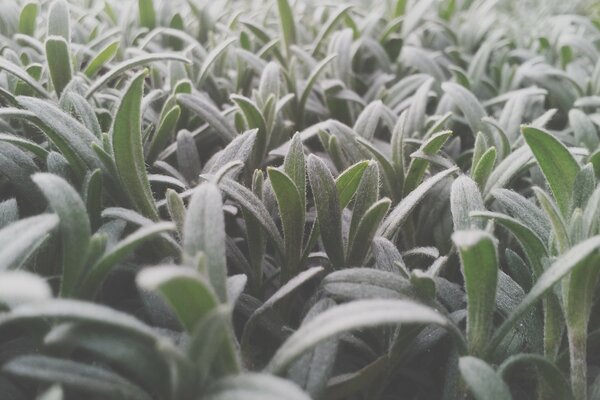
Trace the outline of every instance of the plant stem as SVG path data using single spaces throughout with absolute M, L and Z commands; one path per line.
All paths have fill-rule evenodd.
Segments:
M 570 357 L 570 364 L 571 384 L 574 397 L 575 400 L 587 400 L 587 362 L 586 360 L 587 344 L 586 330 L 574 329 L 569 329 L 568 334 Z

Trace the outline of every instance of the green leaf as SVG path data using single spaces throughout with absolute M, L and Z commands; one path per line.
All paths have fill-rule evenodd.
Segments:
M 68 42 L 63 37 L 57 36 L 49 36 L 45 42 L 46 57 L 49 71 L 53 85 L 59 98 L 64 89 L 71 80 L 72 76 L 72 68 L 71 57 Z
M 549 133 L 543 130 L 530 126 L 524 126 L 520 129 L 527 143 L 531 149 L 545 177 L 556 200 L 563 217 L 568 218 L 572 199 L 572 193 L 576 176 L 580 169 L 579 165 L 571 153 L 559 140 Z
M 84 202 L 74 188 L 61 178 L 55 175 L 44 173 L 40 173 L 31 177 L 47 199 L 50 206 L 58 215 L 60 219 L 60 230 L 62 238 L 62 275 L 60 292 L 62 296 L 67 297 L 71 295 L 75 289 L 78 280 L 81 276 L 85 267 L 85 259 L 91 236 L 91 228 Z
M 165 232 L 174 230 L 174 224 L 167 222 L 161 223 L 152 223 L 144 225 L 120 241 L 97 261 L 95 263 L 84 276 L 77 288 L 80 297 L 93 298 L 110 272 L 118 262 L 133 251 L 143 243 Z
M 181 114 L 181 108 L 176 105 L 169 110 L 161 121 L 149 145 L 146 157 L 148 163 L 150 164 L 157 160 L 159 154 L 165 147 L 169 139 L 172 135 L 176 128 L 176 125 Z
M 29 87 L 42 96 L 46 98 L 50 98 L 50 95 L 42 85 L 36 80 L 26 71 L 17 65 L 11 62 L 4 57 L 0 57 L 0 70 L 3 70 L 12 75 L 15 76 L 28 85 Z
M 390 207 L 391 201 L 390 199 L 384 198 L 373 204 L 370 208 L 366 210 L 357 227 L 356 232 L 348 246 L 348 265 L 361 265 L 366 256 L 379 225 L 387 213 Z
M 201 387 L 207 386 L 213 376 L 217 375 L 222 375 L 235 374 L 239 373 L 241 361 L 239 360 L 238 351 L 235 346 L 231 330 L 231 309 L 229 305 L 222 304 L 217 306 L 199 321 L 191 336 L 187 349 L 187 354 L 197 367 L 197 373 L 198 385 Z
M 388 215 L 379 228 L 378 235 L 390 239 L 394 236 L 412 211 L 429 192 L 435 186 L 444 179 L 457 172 L 458 168 L 454 167 L 438 173 L 426 180 L 406 196 Z
M 406 173 L 403 191 L 404 195 L 406 195 L 416 188 L 421 181 L 429 164 L 430 163 L 426 160 L 418 158 L 413 158 Z M 450 137 L 452 135 L 452 131 L 444 131 L 434 135 L 421 145 L 419 152 L 428 155 L 435 155 L 442 147 Z
M 479 159 L 476 165 L 473 166 L 471 174 L 472 178 L 476 182 L 478 187 L 483 190 L 494 167 L 497 157 L 497 155 L 495 147 L 491 147 L 485 151 Z
M 356 232 L 361 221 L 366 212 L 379 198 L 379 188 L 380 182 L 379 169 L 376 162 L 370 161 L 367 167 L 363 173 L 356 191 L 357 192 L 352 209 L 352 217 L 350 222 L 350 226 L 348 234 L 348 243 L 353 242 Z
M 133 383 L 106 369 L 68 360 L 39 355 L 23 355 L 11 360 L 3 366 L 3 371 L 11 375 L 31 379 L 46 384 L 60 383 L 65 386 L 99 396 L 123 400 L 127 399 L 134 400 L 152 400 L 149 395 Z
M 25 35 L 34 36 L 35 32 L 37 15 L 38 17 L 39 5 L 34 2 L 30 2 L 24 5 L 19 16 L 19 32 Z
M 200 251 L 206 258 L 208 277 L 218 297 L 224 304 L 227 300 L 226 285 L 227 267 L 226 260 L 225 241 L 226 237 L 221 195 L 219 190 L 215 184 L 206 181 L 196 188 L 188 206 L 183 231 L 183 247 L 185 252 L 189 257 L 189 262 L 193 262 Z
M 339 200 L 340 209 L 344 209 L 350 202 L 354 196 L 358 188 L 365 170 L 369 165 L 369 161 L 365 160 L 355 164 L 349 167 L 341 173 L 338 176 L 335 181 L 336 188 Z
M 177 54 L 161 53 L 152 53 L 154 54 L 142 55 L 123 61 L 112 68 L 103 75 L 98 78 L 89 88 L 85 95 L 86 99 L 90 97 L 98 90 L 116 77 L 129 70 L 136 67 L 158 61 L 175 61 L 187 64 L 191 64 L 190 60 Z
M 543 261 L 548 255 L 545 244 L 530 226 L 525 225 L 523 222 L 500 213 L 481 211 L 474 211 L 469 214 L 473 217 L 492 219 L 507 228 L 518 240 L 526 255 L 535 278 L 543 272 Z
M 534 366 L 537 374 L 540 379 L 540 383 L 547 387 L 546 393 L 552 393 L 562 399 L 569 400 L 573 399 L 573 395 L 570 389 L 568 381 L 564 377 L 562 372 L 556 365 L 546 358 L 537 354 L 518 354 L 510 357 L 503 362 L 498 368 L 497 373 L 506 380 L 510 378 L 512 372 L 515 375 L 522 373 L 521 369 L 525 369 L 528 366 Z
M 483 229 L 485 225 L 484 221 L 474 219 L 470 217 L 470 212 L 475 211 L 485 211 L 483 200 L 476 183 L 466 175 L 462 175 L 453 182 L 451 190 L 450 202 L 453 221 L 455 231 L 473 229 Z
M 279 253 L 284 255 L 284 244 L 280 234 L 271 216 L 263 203 L 249 189 L 229 178 L 224 177 L 219 182 L 219 188 L 228 196 L 238 203 L 240 207 L 254 216 L 259 224 L 263 227 L 270 237 Z
M 306 164 L 301 136 L 299 133 L 296 133 L 291 140 L 289 149 L 284 159 L 283 168 L 284 172 L 292 179 L 300 195 L 302 203 L 302 208 L 305 209 L 306 201 Z
M 204 60 L 199 73 L 196 81 L 198 85 L 202 85 L 208 76 L 211 68 L 215 63 L 219 57 L 223 54 L 227 48 L 237 40 L 236 38 L 229 38 L 211 50 L 209 54 L 207 54 Z
M 262 315 L 268 310 L 274 307 L 279 302 L 289 296 L 301 287 L 307 282 L 319 275 L 323 271 L 323 267 L 311 267 L 295 276 L 284 284 L 259 307 L 251 315 L 245 325 L 241 341 L 242 349 L 247 349 L 250 343 L 251 336 L 257 323 Z
M 541 189 L 537 187 L 532 187 L 533 190 L 542 208 L 545 212 L 552 226 L 553 234 L 553 240 L 555 240 L 560 254 L 567 251 L 570 246 L 570 240 L 567 231 L 564 219 L 562 217 L 556 205 L 549 195 Z
M 289 58 L 290 52 L 290 47 L 294 44 L 296 44 L 296 24 L 294 18 L 294 14 L 287 0 L 277 0 L 277 5 L 279 14 L 280 22 L 280 27 L 283 38 L 283 44 L 285 47 L 286 53 Z
M 61 36 L 68 44 L 70 41 L 70 25 L 69 8 L 68 3 L 64 0 L 56 0 L 49 6 L 47 21 L 47 37 L 54 36 Z
M 266 374 L 250 373 L 245 373 L 237 375 L 229 376 L 221 379 L 213 383 L 210 387 L 204 398 L 207 400 L 231 400 L 235 399 L 254 400 L 310 400 L 310 397 L 294 384 L 286 380 Z
M 480 355 L 485 349 L 493 324 L 493 318 L 495 307 L 495 296 L 498 277 L 498 259 L 496 241 L 493 236 L 483 231 L 474 230 L 468 231 L 462 230 L 454 233 L 451 238 L 459 250 L 467 297 L 467 337 L 469 345 L 469 354 Z
M 233 140 L 237 135 L 235 128 L 230 123 L 221 113 L 216 107 L 200 97 L 188 94 L 177 94 L 177 101 L 186 108 L 197 114 L 212 127 L 221 138 L 227 143 Z
M 323 245 L 331 262 L 336 269 L 344 266 L 344 243 L 342 237 L 341 209 L 335 182 L 331 173 L 323 161 L 319 158 L 311 154 L 308 158 L 308 174 L 313 195 L 319 223 Z
M 459 358 L 459 368 L 463 379 L 468 386 L 475 400 L 513 400 L 509 389 L 496 372 L 484 361 L 475 357 L 467 356 Z
M 146 76 L 146 71 L 142 71 L 134 76 L 126 88 L 114 118 L 112 129 L 112 147 L 117 171 L 122 185 L 135 209 L 145 216 L 155 221 L 159 219 L 158 213 L 148 180 L 142 146 L 141 117 L 141 108 L 144 80 Z
M 119 49 L 120 44 L 120 40 L 116 40 L 108 44 L 97 53 L 94 58 L 89 61 L 84 71 L 83 72 L 88 78 L 92 78 L 96 73 L 115 57 Z
M 199 321 L 218 305 L 218 298 L 208 282 L 205 281 L 201 274 L 190 268 L 178 266 L 159 266 L 144 269 L 136 276 L 136 283 L 140 288 L 151 291 L 159 291 L 168 302 L 177 315 L 182 325 L 189 333 L 193 332 Z
M 270 181 L 276 196 L 283 228 L 285 251 L 285 262 L 281 269 L 282 282 L 286 282 L 290 278 L 296 274 L 302 254 L 305 218 L 305 211 L 301 196 L 295 184 L 289 176 L 283 172 L 273 168 L 268 168 L 268 173 Z
M 406 300 L 361 300 L 334 307 L 320 314 L 294 332 L 279 348 L 267 366 L 266 370 L 275 374 L 282 374 L 290 364 L 307 351 L 323 341 L 339 334 L 352 330 L 386 325 L 407 324 L 435 324 L 449 329 L 456 339 L 461 341 L 461 334 L 453 324 L 438 312 L 426 306 Z
M 17 99 L 20 105 L 26 109 L 34 113 L 37 119 L 32 121 L 40 127 L 61 152 L 64 157 L 68 160 L 74 173 L 82 180 L 87 170 L 94 170 L 103 167 L 96 154 L 91 148 L 90 144 L 99 144 L 98 138 L 81 123 L 49 102 L 35 98 L 19 96 Z
M 154 7 L 153 0 L 138 0 L 139 19 L 140 25 L 149 29 L 155 28 L 156 24 L 156 15 Z
M 333 54 L 328 56 L 315 65 L 311 71 L 307 79 L 305 84 L 302 89 L 300 96 L 298 100 L 298 108 L 301 113 L 302 116 L 306 108 L 306 104 L 313 88 L 316 83 L 318 76 L 323 72 L 325 68 L 337 55 Z
M 488 350 L 493 350 L 526 312 L 541 299 L 557 283 L 570 272 L 587 261 L 588 257 L 600 249 L 600 236 L 594 236 L 574 246 L 568 251 L 556 259 L 544 272 L 538 279 L 523 300 L 513 311 L 495 332 L 488 346 Z

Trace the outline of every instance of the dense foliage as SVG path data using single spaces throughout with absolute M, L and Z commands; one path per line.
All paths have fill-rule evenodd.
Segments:
M 600 270 L 600 8 L 580 2 L 578 15 L 510 16 L 510 9 L 492 0 L 403 0 L 346 5 L 307 1 L 57 1 L 0 1 L 0 396 L 3 400 L 116 399 L 133 400 L 470 399 L 600 399 L 600 318 L 597 286 Z

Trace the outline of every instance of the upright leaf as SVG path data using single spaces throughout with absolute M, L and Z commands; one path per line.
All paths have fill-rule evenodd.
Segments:
M 142 146 L 141 117 L 141 108 L 144 80 L 146 76 L 146 70 L 136 74 L 132 79 L 126 89 L 123 97 L 115 115 L 112 130 L 112 145 L 117 171 L 123 187 L 135 209 L 148 218 L 157 221 L 159 218 L 148 180 Z

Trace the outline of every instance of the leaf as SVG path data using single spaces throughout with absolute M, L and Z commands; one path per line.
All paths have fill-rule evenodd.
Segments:
M 145 166 L 142 145 L 141 118 L 141 105 L 143 93 L 143 88 L 146 72 L 142 71 L 134 76 L 126 88 L 114 118 L 112 129 L 112 147 L 117 171 L 122 185 L 135 209 L 145 216 L 155 221 L 159 219 L 158 213 L 150 187 Z
M 227 302 L 226 283 L 227 270 L 225 244 L 225 225 L 222 208 L 222 201 L 220 191 L 214 183 L 205 182 L 196 188 L 189 204 L 185 219 L 183 231 L 183 247 L 190 260 L 194 260 L 200 251 L 205 255 L 208 275 L 209 280 L 221 302 Z
M 140 25 L 149 29 L 155 28 L 156 24 L 156 15 L 154 7 L 153 0 L 138 0 L 139 19 Z
M 153 136 L 146 153 L 146 159 L 149 164 L 153 163 L 157 159 L 160 152 L 165 146 L 175 130 L 178 121 L 181 114 L 181 108 L 176 105 L 166 112 L 164 118 L 161 120 L 159 125 Z
M 231 100 L 235 102 L 242 112 L 246 120 L 249 129 L 257 129 L 256 137 L 252 153 L 250 165 L 250 169 L 253 169 L 261 165 L 266 154 L 269 138 L 269 134 L 264 116 L 255 104 L 249 99 L 243 96 L 237 95 L 230 95 Z
M 75 174 L 81 179 L 85 174 L 85 170 L 93 170 L 103 167 L 96 154 L 91 148 L 90 144 L 99 144 L 99 140 L 94 135 L 91 131 L 74 118 L 65 113 L 50 102 L 31 97 L 18 96 L 17 99 L 20 105 L 26 109 L 34 113 L 38 120 L 32 121 L 41 128 L 69 162 Z
M 241 374 L 225 377 L 213 383 L 206 394 L 206 400 L 230 400 L 243 398 L 245 400 L 280 400 L 285 398 L 287 400 L 310 400 L 310 397 L 304 393 L 294 384 L 286 380 L 266 374 L 252 373 L 245 373 Z
M 546 393 L 553 393 L 562 399 L 569 400 L 573 399 L 569 384 L 564 377 L 562 372 L 556 365 L 546 358 L 537 354 L 518 354 L 510 357 L 503 362 L 498 368 L 497 374 L 507 380 L 515 369 L 520 372 L 520 368 L 530 365 L 535 367 L 536 373 L 544 385 L 548 388 Z
M 268 211 L 260 200 L 247 188 L 229 178 L 225 177 L 219 181 L 219 188 L 228 196 L 238 203 L 240 207 L 250 213 L 265 230 L 268 234 L 276 247 L 277 251 L 281 254 L 284 254 L 284 245 L 280 234 Z
M 68 42 L 63 37 L 57 36 L 49 36 L 45 42 L 45 47 L 48 67 L 52 82 L 58 96 L 60 96 L 64 89 L 71 80 L 72 76 L 72 69 Z
M 240 372 L 240 362 L 234 343 L 231 331 L 231 308 L 227 305 L 222 304 L 217 306 L 199 321 L 195 329 L 187 346 L 187 352 L 188 356 L 195 364 L 198 370 L 197 377 L 199 387 L 207 386 L 213 376 L 220 375 L 236 374 Z
M 293 11 L 290 6 L 287 0 L 277 0 L 277 4 L 279 15 L 280 23 L 280 27 L 283 38 L 283 44 L 285 47 L 286 53 L 289 57 L 290 47 L 296 43 L 296 26 Z
M 0 272 L 0 303 L 7 305 L 12 308 L 20 304 L 31 302 L 45 301 L 52 298 L 52 291 L 46 280 L 39 276 L 29 272 L 23 271 L 6 271 Z M 0 231 L 1 236 L 3 231 Z
M 516 219 L 505 215 L 504 214 L 484 211 L 475 211 L 470 214 L 473 217 L 480 217 L 494 220 L 508 229 L 518 240 L 526 255 L 534 277 L 539 276 L 543 269 L 543 261 L 548 255 L 545 244 L 535 232 L 528 226 Z
M 495 307 L 495 296 L 498 277 L 498 258 L 496 240 L 490 235 L 482 231 L 473 230 L 469 231 L 461 230 L 454 233 L 451 238 L 459 250 L 467 297 L 467 337 L 469 345 L 469 355 L 481 355 L 485 348 L 493 325 L 493 318 Z
M 471 392 L 476 400 L 512 400 L 510 390 L 494 370 L 486 363 L 482 360 L 475 357 L 467 356 L 459 358 L 459 368 L 463 379 L 468 386 Z
M 90 97 L 98 90 L 112 80 L 123 73 L 135 67 L 158 61 L 174 61 L 191 64 L 190 60 L 177 54 L 161 53 L 153 53 L 151 54 L 138 56 L 122 62 L 116 65 L 95 81 L 88 90 L 85 95 L 86 99 Z
M 483 221 L 479 221 L 470 217 L 470 212 L 475 211 L 484 211 L 485 209 L 482 197 L 475 182 L 465 175 L 462 175 L 453 182 L 451 190 L 450 202 L 453 221 L 455 231 L 473 229 L 471 228 L 482 229 L 485 227 Z
M 181 323 L 188 333 L 193 332 L 199 321 L 218 305 L 218 298 L 208 282 L 206 282 L 200 274 L 191 268 L 176 266 L 159 266 L 144 269 L 136 276 L 136 282 L 139 287 L 146 290 L 155 291 L 159 291 L 168 302 L 177 315 Z
M 344 266 L 344 243 L 342 237 L 341 212 L 335 182 L 329 170 L 322 160 L 311 154 L 308 158 L 308 174 L 313 195 L 319 223 L 323 245 L 331 262 L 336 269 Z
M 292 334 L 279 348 L 265 369 L 273 374 L 282 374 L 290 364 L 308 350 L 325 340 L 347 331 L 384 325 L 407 324 L 433 324 L 448 328 L 453 335 L 458 339 L 461 335 L 450 321 L 434 310 L 426 306 L 406 300 L 361 300 L 334 307 L 320 314 Z
M 302 204 L 302 209 L 305 209 L 306 201 L 306 164 L 301 136 L 298 132 L 292 137 L 288 151 L 284 159 L 283 168 L 284 172 L 292 179 L 300 195 Z
M 428 160 L 413 158 L 406 173 L 403 191 L 404 195 L 406 195 L 416 188 L 422 179 L 429 164 Z M 444 131 L 434 135 L 421 145 L 419 152 L 428 155 L 435 155 L 442 147 L 450 137 L 452 135 L 452 131 Z
M 496 151 L 495 147 L 491 147 L 485 151 L 479 159 L 476 165 L 473 166 L 471 174 L 472 178 L 477 184 L 480 189 L 483 190 L 494 167 L 497 157 Z
M 35 174 L 32 178 L 35 183 L 42 191 L 52 209 L 56 212 L 60 219 L 60 230 L 62 238 L 62 273 L 60 293 L 64 298 L 71 295 L 75 289 L 77 282 L 85 268 L 85 260 L 91 236 L 91 228 L 86 207 L 78 193 L 63 179 L 55 175 L 44 173 Z
M 39 9 L 39 5 L 33 2 L 29 2 L 24 5 L 19 16 L 19 32 L 25 35 L 34 36 L 36 25 L 36 21 L 38 14 Z
M 438 173 L 430 178 L 426 180 L 406 196 L 389 214 L 380 226 L 378 231 L 378 235 L 390 239 L 396 234 L 398 230 L 412 211 L 428 193 L 431 189 L 444 179 L 457 172 L 458 168 L 454 167 Z
M 488 350 L 493 350 L 526 312 L 534 305 L 557 283 L 570 272 L 586 261 L 589 256 L 600 249 L 600 236 L 594 236 L 584 241 L 579 243 L 556 259 L 543 273 L 537 280 L 529 292 L 518 306 L 513 311 L 505 321 L 496 330 L 491 340 L 488 345 Z
M 304 113 L 308 99 L 309 99 L 311 92 L 319 76 L 324 70 L 325 68 L 336 56 L 334 53 L 321 60 L 318 64 L 314 66 L 309 75 L 304 86 L 303 87 L 300 96 L 298 100 L 298 108 L 302 114 Z
M 120 331 L 103 327 L 67 322 L 55 326 L 43 337 L 44 345 L 51 353 L 69 353 L 75 351 L 95 360 L 96 365 L 109 365 L 112 370 L 116 371 L 134 381 L 149 393 L 167 397 L 172 390 L 171 386 L 178 383 L 175 379 L 167 378 L 169 371 L 169 361 L 159 349 L 149 345 L 136 337 Z
M 177 94 L 177 101 L 182 105 L 197 114 L 211 126 L 223 140 L 227 143 L 233 140 L 238 135 L 235 129 L 216 107 L 197 96 L 186 94 Z
M 198 85 L 202 85 L 206 79 L 209 74 L 211 68 L 216 61 L 225 51 L 230 45 L 238 40 L 235 38 L 229 38 L 223 42 L 218 45 L 207 54 L 202 65 L 196 81 Z
M 114 373 L 106 369 L 68 360 L 39 355 L 23 355 L 11 360 L 3 366 L 3 371 L 11 375 L 34 380 L 47 384 L 60 383 L 68 387 L 95 395 L 117 399 L 146 400 L 151 400 L 150 396 L 137 386 Z
M 37 93 L 46 98 L 50 97 L 49 93 L 47 92 L 39 82 L 32 77 L 24 70 L 4 57 L 0 58 L 0 70 L 3 70 L 14 76 L 15 76 L 25 83 L 32 89 Z
M 109 43 L 96 54 L 88 63 L 86 67 L 83 72 L 88 78 L 92 78 L 96 73 L 115 57 L 119 49 L 120 44 L 120 40 L 116 40 Z
M 387 213 L 390 207 L 391 201 L 390 199 L 384 198 L 373 204 L 370 208 L 366 210 L 357 227 L 356 232 L 353 238 L 349 243 L 348 264 L 351 265 L 361 265 L 365 258 L 379 225 Z
M 242 349 L 247 349 L 250 343 L 251 336 L 261 316 L 268 310 L 274 307 L 279 302 L 293 293 L 306 283 L 320 274 L 324 269 L 321 267 L 312 267 L 303 271 L 302 271 L 284 284 L 259 307 L 251 315 L 245 325 L 241 341 Z
M 335 364 L 339 341 L 336 337 L 323 342 L 315 347 L 311 352 L 307 352 L 291 365 L 288 372 L 287 377 L 301 387 L 313 398 L 320 398 L 321 394 L 325 389 L 329 380 Z M 320 300 L 309 309 L 301 324 L 307 323 L 312 319 L 329 308 L 335 306 L 335 301 L 325 298 Z
M 344 209 L 350 202 L 354 196 L 358 188 L 365 170 L 369 165 L 369 161 L 365 160 L 355 164 L 349 167 L 341 173 L 338 176 L 335 181 L 336 188 L 338 195 L 340 209 Z
M 152 238 L 162 233 L 175 230 L 173 224 L 168 222 L 152 223 L 144 225 L 121 240 L 98 260 L 85 274 L 77 288 L 77 290 L 81 297 L 89 298 L 93 298 L 112 269 L 121 260 L 142 244 Z
M 297 273 L 301 256 L 302 256 L 305 218 L 305 211 L 301 196 L 295 184 L 287 174 L 276 169 L 270 167 L 267 169 L 270 181 L 276 196 L 283 228 L 285 252 L 285 262 L 281 269 L 282 283 L 286 281 Z
M 190 186 L 196 185 L 202 168 L 200 158 L 194 137 L 188 130 L 183 129 L 178 132 L 176 141 L 177 145 L 176 153 L 178 170 L 183 176 Z
M 348 233 L 348 241 L 349 243 L 353 242 L 359 225 L 366 212 L 379 198 L 379 188 L 380 182 L 379 169 L 377 163 L 370 161 L 367 167 L 363 173 L 358 186 L 356 190 L 357 194 L 352 207 L 352 216 Z
M 61 36 L 68 44 L 70 41 L 70 26 L 69 7 L 67 2 L 63 0 L 56 0 L 49 6 L 47 21 L 47 37 L 54 36 Z
M 572 198 L 572 192 L 575 180 L 580 168 L 578 163 L 568 149 L 557 139 L 549 133 L 543 130 L 529 126 L 523 126 L 521 130 L 525 140 L 531 149 L 548 183 L 561 212 L 564 217 L 568 219 Z

